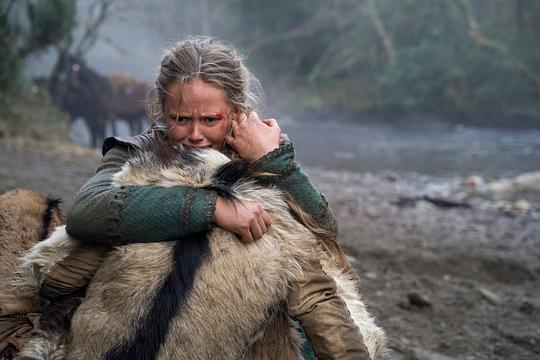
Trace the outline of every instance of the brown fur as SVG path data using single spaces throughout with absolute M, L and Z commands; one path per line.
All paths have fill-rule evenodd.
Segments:
M 0 195 L 0 327 L 4 330 L 0 335 L 0 344 L 1 356 L 15 356 L 19 347 L 23 346 L 30 338 L 32 327 L 39 322 L 35 313 L 41 310 L 41 301 L 35 292 L 13 286 L 12 282 L 16 278 L 15 271 L 19 265 L 21 255 L 37 243 L 50 235 L 54 228 L 62 224 L 63 216 L 58 206 L 59 202 L 51 199 L 36 191 L 21 189 L 14 189 Z
M 28 312 L 35 308 L 35 302 L 32 297 L 24 299 L 20 294 L 12 294 L 9 284 L 15 270 L 19 264 L 19 257 L 36 243 L 45 238 L 58 226 L 62 224 L 63 215 L 56 203 L 50 210 L 50 220 L 49 225 L 45 230 L 42 225 L 48 209 L 50 199 L 39 192 L 23 189 L 14 189 L 0 195 L 0 315 L 23 313 Z

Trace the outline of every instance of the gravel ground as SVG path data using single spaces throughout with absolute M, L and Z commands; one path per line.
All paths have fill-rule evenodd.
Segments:
M 307 168 L 312 180 L 327 196 L 340 225 L 340 240 L 362 277 L 366 303 L 389 334 L 392 359 L 540 359 L 540 215 L 538 205 L 533 203 L 531 211 L 525 212 L 513 209 L 508 205 L 474 197 L 466 197 L 466 190 L 460 178 L 438 178 L 409 173 L 372 174 L 329 171 Z M 62 199 L 65 208 L 70 205 L 72 195 L 94 172 L 100 156 L 99 152 L 69 145 L 38 145 L 14 141 L 0 140 L 0 192 L 17 186 L 39 190 Z M 416 198 L 423 195 L 466 201 L 472 206 L 444 208 Z
M 311 178 L 328 197 L 340 225 L 341 241 L 363 278 L 367 303 L 389 335 L 393 359 L 540 359 L 540 213 L 536 211 L 523 212 L 509 209 L 508 204 L 492 202 L 474 197 L 467 198 L 472 208 L 442 208 L 422 200 L 406 206 L 396 206 L 396 200 L 439 192 L 442 196 L 461 199 L 466 192 L 462 179 L 447 179 L 408 174 L 378 175 L 310 170 Z

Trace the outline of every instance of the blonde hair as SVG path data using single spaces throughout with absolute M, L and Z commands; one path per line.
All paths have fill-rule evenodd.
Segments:
M 156 76 L 154 85 L 147 94 L 146 102 L 147 110 L 151 123 L 151 128 L 157 139 L 166 139 L 168 131 L 168 125 L 162 114 L 164 101 L 168 93 L 169 86 L 173 83 L 184 84 L 194 79 L 198 79 L 222 89 L 225 95 L 226 99 L 237 113 L 247 113 L 252 110 L 260 110 L 260 104 L 262 100 L 262 90 L 259 81 L 248 69 L 243 62 L 245 58 L 230 44 L 217 38 L 205 36 L 193 36 L 177 42 L 165 50 Z

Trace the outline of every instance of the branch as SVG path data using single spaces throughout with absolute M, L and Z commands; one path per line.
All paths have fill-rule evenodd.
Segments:
M 352 47 L 347 44 L 343 38 L 338 38 L 335 42 L 332 43 L 318 56 L 318 60 L 313 67 L 308 77 L 309 81 L 312 82 L 323 73 L 327 76 L 330 76 L 338 72 L 352 67 L 357 60 L 357 56 L 352 53 Z
M 395 48 L 391 38 L 385 28 L 384 24 L 379 15 L 376 5 L 375 0 L 366 0 L 366 7 L 367 13 L 372 22 L 374 27 L 377 34 L 381 40 L 387 56 L 389 65 L 395 64 L 396 54 Z
M 482 48 L 484 48 L 494 53 L 505 61 L 507 67 L 518 75 L 526 80 L 540 92 L 540 77 L 531 70 L 528 66 L 513 55 L 507 46 L 495 40 L 488 37 L 484 34 L 482 32 L 479 24 L 475 17 L 468 0 L 453 0 L 455 4 L 459 9 L 461 11 L 467 22 L 469 35 L 472 41 Z
M 129 52 L 123 47 L 114 42 L 111 38 L 100 34 L 98 34 L 97 37 L 98 38 L 106 44 L 108 45 L 115 50 L 121 55 L 125 56 L 129 54 Z
M 90 18 L 88 22 L 85 27 L 84 33 L 80 41 L 76 46 L 73 52 L 75 56 L 80 57 L 87 52 L 89 48 L 93 46 L 96 41 L 98 36 L 97 32 L 99 28 L 111 14 L 111 2 L 108 0 L 99 0 L 91 3 L 89 10 L 90 13 L 93 14 L 96 7 L 98 8 L 98 14 L 94 18 Z
M 321 8 L 314 16 L 305 22 L 293 28 L 283 32 L 275 32 L 267 36 L 260 39 L 248 48 L 248 52 L 253 52 L 273 42 L 292 39 L 300 37 L 308 36 L 317 30 L 321 29 L 328 20 L 329 10 L 328 8 Z
M 12 6 L 15 2 L 15 0 L 10 0 L 5 10 L 4 15 L 8 16 Z

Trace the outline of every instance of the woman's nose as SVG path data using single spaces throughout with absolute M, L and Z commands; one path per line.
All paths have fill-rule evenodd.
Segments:
M 189 140 L 194 143 L 202 141 L 204 139 L 199 125 L 197 121 L 194 121 L 192 125 L 191 130 L 189 137 Z

